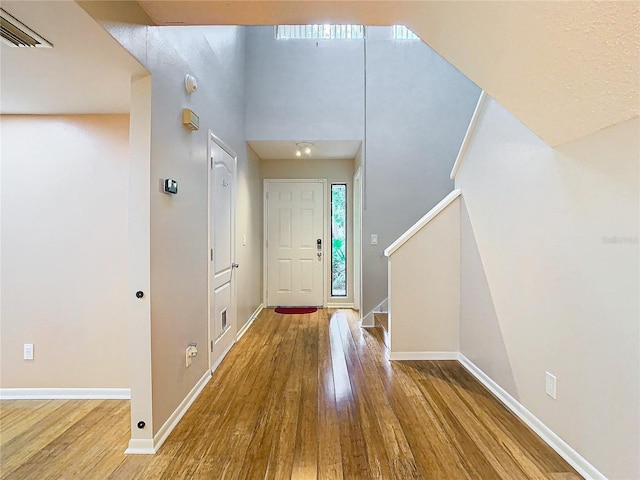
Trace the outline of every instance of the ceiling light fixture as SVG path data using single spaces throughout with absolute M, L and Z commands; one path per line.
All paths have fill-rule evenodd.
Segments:
M 296 143 L 297 149 L 295 153 L 296 157 L 302 157 L 303 155 L 307 157 L 311 157 L 312 152 L 312 148 L 315 144 L 308 142 L 298 142 L 300 143 Z

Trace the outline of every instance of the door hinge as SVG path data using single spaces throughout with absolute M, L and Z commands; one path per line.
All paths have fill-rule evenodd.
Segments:
M 214 162 L 213 163 L 213 158 L 210 158 L 210 166 L 211 170 L 213 170 L 213 166 Z
M 210 343 L 211 345 L 211 352 L 213 352 L 214 345 L 214 341 L 212 339 Z
M 212 262 L 214 258 L 213 257 L 213 250 L 211 247 L 210 252 L 210 259 Z

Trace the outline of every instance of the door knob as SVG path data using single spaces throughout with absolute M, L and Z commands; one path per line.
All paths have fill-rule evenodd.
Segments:
M 231 267 L 232 269 L 236 269 L 239 268 L 239 264 L 237 263 L 232 263 Z

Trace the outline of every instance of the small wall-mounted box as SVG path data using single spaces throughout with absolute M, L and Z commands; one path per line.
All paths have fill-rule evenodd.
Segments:
M 163 184 L 164 188 L 164 192 L 168 194 L 177 194 L 178 192 L 178 183 L 176 180 L 172 179 L 165 179 Z
M 184 126 L 193 131 L 198 130 L 199 128 L 199 118 L 192 110 L 188 109 L 183 109 L 182 114 L 182 122 Z

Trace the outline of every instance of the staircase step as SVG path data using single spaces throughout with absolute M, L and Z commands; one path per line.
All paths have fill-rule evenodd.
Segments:
M 386 313 L 375 313 L 374 316 L 375 326 L 381 327 L 382 328 L 386 331 L 388 331 L 388 314 Z
M 374 313 L 374 317 L 375 327 L 380 328 L 382 334 L 382 338 L 384 345 L 388 348 L 390 348 L 390 342 L 388 328 L 388 313 Z

